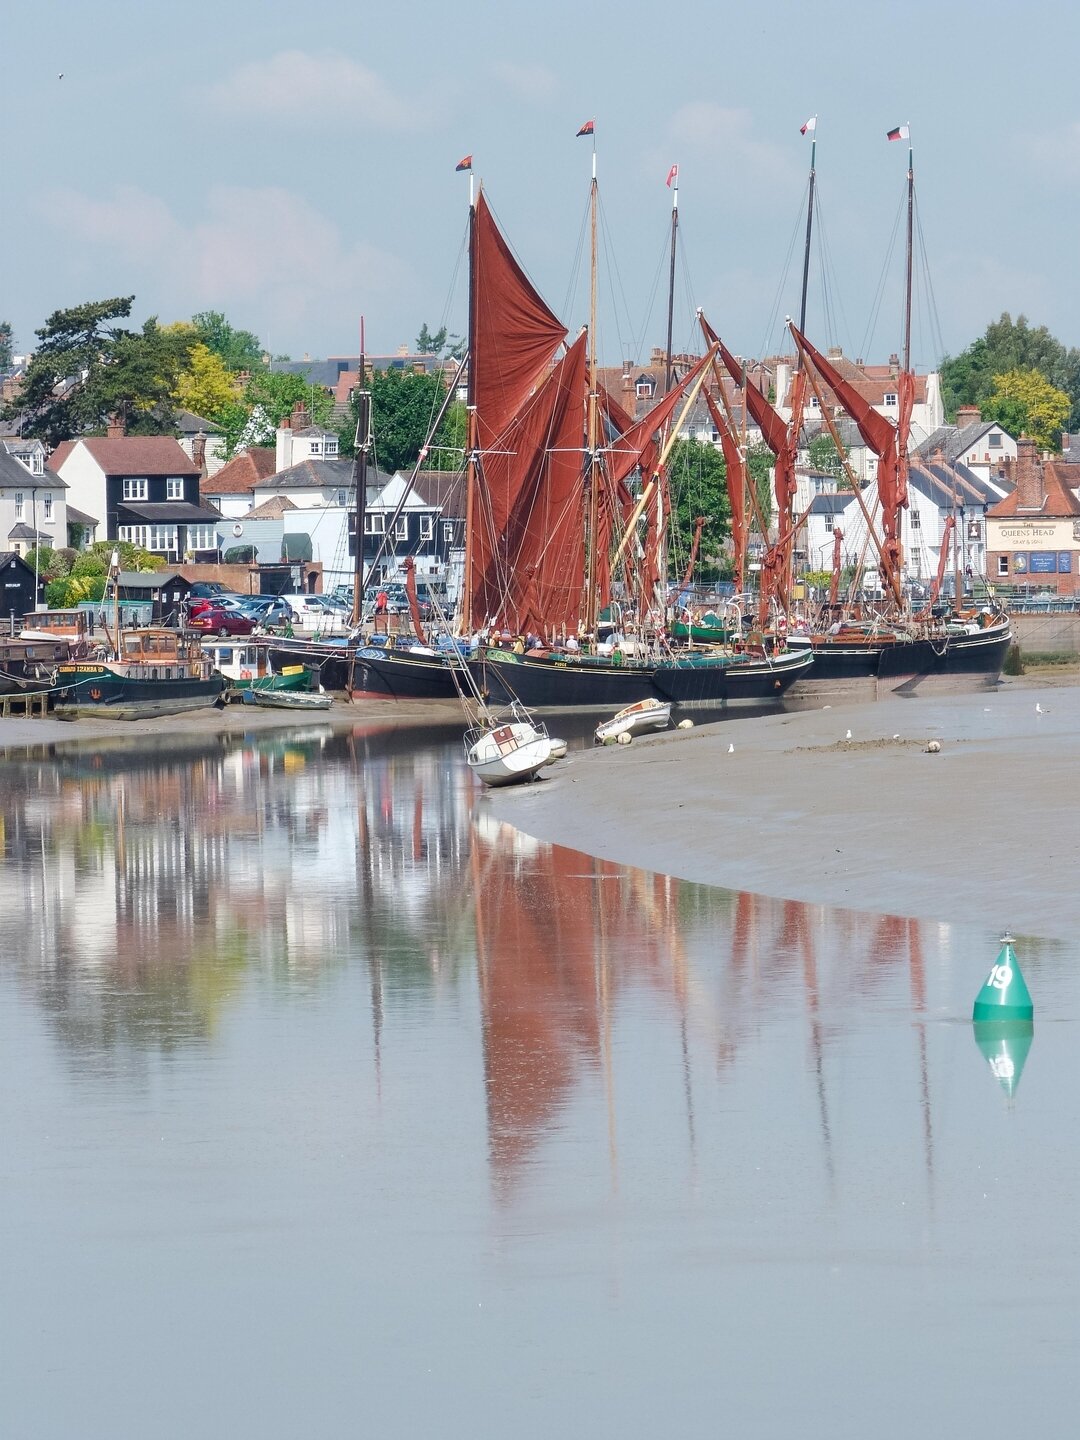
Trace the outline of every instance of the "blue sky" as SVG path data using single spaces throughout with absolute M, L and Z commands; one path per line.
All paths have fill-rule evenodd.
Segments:
M 355 352 L 361 312 L 372 352 L 412 343 L 421 323 L 465 328 L 464 240 L 468 183 L 453 167 L 468 151 L 515 249 L 540 289 L 573 330 L 587 319 L 587 264 L 581 252 L 591 149 L 574 131 L 595 115 L 603 212 L 601 351 L 606 362 L 642 358 L 664 338 L 670 164 L 680 164 L 681 254 L 675 348 L 694 344 L 695 304 L 739 354 L 764 354 L 781 347 L 783 314 L 797 313 L 802 219 L 810 146 L 798 126 L 816 112 L 823 246 L 815 251 L 807 327 L 812 339 L 878 361 L 900 346 L 901 253 L 890 245 L 903 198 L 906 146 L 885 142 L 888 127 L 910 121 L 930 292 L 920 270 L 913 356 L 921 368 L 967 345 L 1004 309 L 1047 325 L 1067 345 L 1080 345 L 1075 229 L 1080 171 L 1080 100 L 1053 58 L 1077 53 L 1080 19 L 1061 3 L 837 3 L 724 6 L 689 0 L 678 6 L 465 0 L 458 4 L 271 0 L 194 0 L 168 10 L 150 0 L 33 0 L 0 17 L 10 129 L 22 142 L 2 160 L 8 217 L 0 307 L 23 349 L 51 309 L 134 291 L 137 315 L 172 320 L 212 307 L 293 357 Z

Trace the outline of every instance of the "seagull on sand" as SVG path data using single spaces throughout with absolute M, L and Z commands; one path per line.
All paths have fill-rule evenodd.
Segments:
M 1040 702 L 1036 702 L 1035 710 L 1039 714 L 1046 714 L 1050 713 L 1049 708 L 1043 708 Z
M 729 743 L 728 752 L 729 754 L 733 754 L 735 749 L 733 743 Z
M 852 739 L 852 731 L 849 729 L 847 729 L 845 739 L 849 741 Z

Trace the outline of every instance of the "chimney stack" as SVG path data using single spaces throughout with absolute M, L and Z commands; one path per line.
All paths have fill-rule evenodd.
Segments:
M 207 436 L 201 430 L 194 438 L 192 444 L 192 461 L 198 468 L 202 479 L 207 478 L 206 453 Z
M 969 425 L 980 423 L 982 418 L 980 408 L 973 404 L 966 404 L 958 407 L 955 422 L 957 428 L 961 429 Z
M 1018 441 L 1015 471 L 1016 481 L 1017 512 L 1040 512 L 1045 502 L 1045 492 L 1042 463 L 1038 453 L 1038 447 L 1035 441 L 1022 435 Z
M 114 413 L 109 419 L 107 426 L 106 438 L 111 439 L 120 439 L 126 437 L 126 426 L 119 413 Z
M 291 467 L 293 462 L 293 436 L 290 418 L 286 416 L 281 422 L 276 433 L 275 472 L 279 473 Z

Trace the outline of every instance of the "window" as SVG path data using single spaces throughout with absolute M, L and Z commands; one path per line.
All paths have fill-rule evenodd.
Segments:
M 910 513 L 910 525 L 912 529 L 921 529 L 921 516 L 919 510 L 913 509 Z
M 319 456 L 322 454 L 322 443 L 318 440 L 309 440 L 309 452 L 312 457 Z
M 53 495 L 47 492 L 42 495 L 43 509 L 43 517 L 45 521 L 51 521 L 53 518 Z
M 653 395 L 654 389 L 652 381 L 647 379 L 641 379 L 636 384 L 636 393 L 639 398 L 649 398 Z
M 811 396 L 809 403 L 810 408 L 816 410 L 820 408 L 820 405 L 817 396 Z
M 166 500 L 184 500 L 184 483 L 182 478 L 178 477 L 169 477 L 166 481 Z
M 147 548 L 152 551 L 160 552 L 175 551 L 177 547 L 177 527 L 173 525 L 150 525 L 149 530 L 149 543 Z
M 381 535 L 385 533 L 385 512 L 366 512 L 364 519 L 364 533 L 368 535 Z
M 127 541 L 143 549 L 147 548 L 147 527 L 143 525 L 126 526 L 119 526 L 117 538 L 122 541 Z
M 898 394 L 895 392 L 887 392 L 884 396 L 884 405 L 887 407 L 896 407 L 898 404 Z
M 15 518 L 17 522 L 24 518 L 24 513 L 25 497 L 23 492 L 16 492 L 14 497 L 15 511 Z
M 997 575 L 1000 577 L 1008 576 L 1009 570 L 1008 555 L 999 555 L 997 558 Z
M 454 535 L 454 522 L 448 521 L 443 523 L 443 537 L 445 544 L 449 546 L 453 543 Z
M 990 432 L 988 439 L 989 448 L 1002 448 L 1002 436 L 1000 432 Z
M 408 540 L 408 519 L 407 515 L 403 515 L 398 518 L 395 527 L 394 538 L 397 540 Z
M 348 500 L 348 495 L 346 490 L 341 489 L 336 492 L 336 504 L 340 507 L 345 508 Z
M 127 500 L 147 500 L 147 478 L 124 478 L 123 482 L 122 499 Z
M 208 550 L 217 548 L 216 530 L 213 524 L 197 524 L 187 526 L 186 550 Z
M 324 445 L 324 452 L 327 457 L 338 455 L 339 445 L 337 438 L 326 437 Z
M 825 516 L 825 530 L 830 533 L 832 533 L 834 529 L 834 517 L 832 513 L 827 513 Z

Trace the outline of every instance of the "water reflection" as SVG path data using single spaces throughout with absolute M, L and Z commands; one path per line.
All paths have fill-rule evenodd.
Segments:
M 451 1001 L 477 1009 L 492 1193 L 501 1205 L 512 1201 L 537 1149 L 561 1133 L 574 1106 L 597 1106 L 610 1187 L 619 1185 L 619 1121 L 625 1077 L 664 1050 L 662 1091 L 668 1093 L 673 1053 L 687 1174 L 698 1167 L 702 1087 L 740 1089 L 744 1053 L 760 1051 L 762 1033 L 795 1025 L 800 1031 L 821 1169 L 830 1192 L 837 1176 L 836 1118 L 842 1083 L 830 1068 L 838 1036 L 869 1012 L 904 1013 L 913 1026 L 912 1099 L 917 1102 L 923 1167 L 932 1178 L 935 1140 L 928 1028 L 931 1018 L 922 924 L 701 887 L 617 866 L 534 841 L 491 819 L 453 743 L 375 728 L 344 734 L 316 729 L 182 742 L 147 750 L 35 757 L 7 764 L 2 816 L 0 906 L 21 941 L 4 962 L 42 1007 L 71 1065 L 126 1069 L 132 1057 L 211 1045 L 224 1015 L 256 984 L 283 996 L 315 992 L 344 971 L 366 968 L 373 1083 L 381 1094 L 386 1015 Z M 950 932 L 944 928 L 932 940 L 947 958 Z

